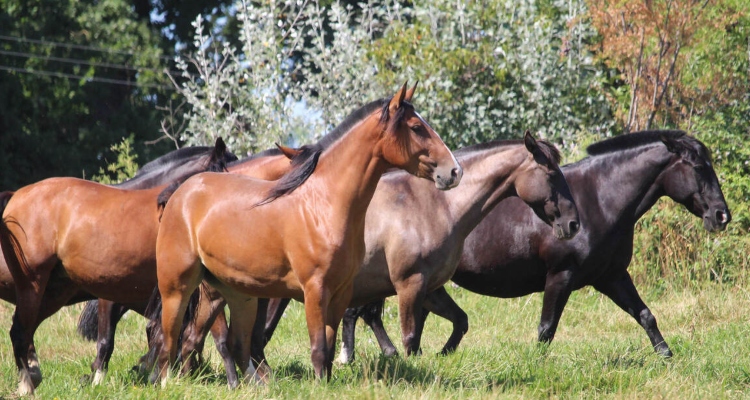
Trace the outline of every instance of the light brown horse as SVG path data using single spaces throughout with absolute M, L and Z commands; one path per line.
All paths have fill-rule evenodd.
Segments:
M 143 315 L 150 298 L 146 297 L 141 299 L 140 303 L 122 304 L 106 299 L 100 299 L 88 302 L 82 313 L 79 322 L 79 331 L 85 338 L 97 341 L 97 356 L 91 367 L 93 374 L 93 384 L 100 384 L 106 375 L 108 364 L 114 349 L 114 339 L 117 324 L 126 311 L 131 310 Z M 247 158 L 229 163 L 226 168 L 228 172 L 241 174 L 265 180 L 276 180 L 291 169 L 290 160 L 297 153 L 293 150 L 279 145 L 279 149 L 272 149 L 264 151 Z M 206 331 L 210 328 L 219 353 L 224 357 L 228 351 L 225 343 L 227 324 L 222 313 L 211 326 L 207 326 Z M 150 352 L 141 359 L 137 367 L 139 371 L 149 371 L 153 366 L 154 354 Z M 170 180 L 176 182 L 160 193 L 158 200 L 161 206 L 172 193 L 184 179 Z M 237 379 L 236 373 L 233 369 L 228 369 L 228 380 L 231 386 L 236 386 Z M 185 362 L 185 371 L 194 367 L 195 363 Z M 0 277 L 2 273 L 4 262 L 0 266 Z
M 258 378 L 250 358 L 250 339 L 257 307 L 257 297 L 289 297 L 304 300 L 313 367 L 318 378 L 330 377 L 337 327 L 352 295 L 352 281 L 364 254 L 364 224 L 365 214 L 380 177 L 388 168 L 395 167 L 434 181 L 438 189 L 446 190 L 458 185 L 463 173 L 460 165 L 426 121 L 419 116 L 410 102 L 413 92 L 404 85 L 394 98 L 375 101 L 359 109 L 316 145 L 303 147 L 303 154 L 295 157 L 296 167 L 277 182 L 263 181 L 233 174 L 206 173 L 195 176 L 179 187 L 165 207 L 157 241 L 157 274 L 163 303 L 162 320 L 164 343 L 153 379 L 159 374 L 163 384 L 177 355 L 177 340 L 189 296 L 204 278 L 223 295 L 233 317 L 229 328 L 230 342 L 246 378 Z
M 19 395 L 31 394 L 42 379 L 33 339 L 34 333 L 41 322 L 65 305 L 97 297 L 106 298 L 134 306 L 146 302 L 156 284 L 155 248 L 159 211 L 156 201 L 158 195 L 167 185 L 141 190 L 126 190 L 76 178 L 50 178 L 22 188 L 14 193 L 4 192 L 0 197 L 0 208 L 3 212 L 0 236 L 4 258 L 15 286 L 15 296 L 16 308 L 10 333 L 14 354 L 20 377 Z M 227 162 L 237 158 L 227 152 L 223 142 L 218 140 L 209 159 L 196 160 L 202 164 L 202 169 L 224 170 Z M 188 168 L 194 173 L 200 170 Z

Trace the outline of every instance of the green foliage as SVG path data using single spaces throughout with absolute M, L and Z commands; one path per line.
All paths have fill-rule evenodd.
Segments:
M 420 79 L 421 90 L 418 101 L 424 115 L 432 121 L 448 144 L 454 147 L 500 138 L 518 138 L 526 128 L 564 144 L 572 142 L 576 134 L 584 130 L 598 131 L 609 126 L 611 118 L 604 98 L 598 90 L 601 73 L 595 69 L 585 45 L 595 33 L 582 15 L 585 11 L 583 2 L 551 2 L 520 1 L 459 2 L 443 1 L 414 4 L 413 18 L 393 23 L 382 38 L 373 43 L 371 52 L 380 73 L 377 78 L 385 82 L 398 81 L 407 77 Z
M 133 154 L 133 148 L 134 136 L 132 135 L 122 140 L 119 144 L 115 144 L 109 149 L 117 155 L 117 161 L 107 164 L 106 171 L 101 167 L 98 174 L 92 177 L 92 180 L 105 184 L 116 184 L 133 177 L 136 173 L 139 167 L 137 163 L 137 154 Z
M 746 100 L 730 104 L 706 115 L 693 118 L 692 133 L 712 151 L 715 169 L 732 216 L 732 220 L 725 231 L 719 234 L 711 234 L 704 231 L 700 220 L 669 200 L 663 200 L 650 212 L 645 215 L 638 224 L 632 270 L 640 282 L 653 282 L 666 281 L 678 286 L 701 284 L 705 282 L 732 282 L 750 267 L 750 196 L 750 148 L 746 145 L 750 139 L 747 123 L 750 118 L 750 105 Z
M 0 40 L 0 65 L 18 69 L 13 71 L 0 70 L 0 172 L 0 188 L 11 189 L 52 176 L 90 176 L 102 166 L 100 160 L 110 146 L 132 133 L 138 153 L 145 157 L 149 151 L 158 154 L 165 152 L 165 145 L 145 149 L 144 140 L 155 138 L 159 125 L 159 113 L 154 107 L 168 95 L 166 76 L 161 72 L 162 64 L 160 45 L 161 37 L 143 21 L 139 21 L 127 0 L 85 1 L 33 1 L 0 0 L 0 35 L 13 38 Z M 59 73 L 83 78 L 69 79 Z M 113 80 L 119 83 L 104 82 L 97 79 Z
M 202 144 L 209 135 L 221 134 L 241 149 L 258 150 L 281 137 L 282 132 L 302 133 L 296 140 L 309 141 L 339 123 L 348 114 L 365 103 L 392 94 L 403 81 L 420 82 L 415 102 L 422 115 L 435 126 L 452 148 L 496 138 L 518 138 L 526 128 L 563 143 L 572 143 L 575 134 L 586 129 L 597 131 L 609 126 L 611 120 L 604 97 L 597 91 L 601 74 L 595 70 L 585 44 L 594 34 L 584 17 L 583 2 L 545 2 L 540 10 L 534 1 L 499 1 L 460 3 L 456 10 L 454 2 L 443 1 L 409 4 L 370 1 L 356 7 L 335 2 L 326 8 L 315 2 L 302 8 L 289 3 L 237 3 L 237 13 L 241 26 L 242 53 L 229 45 L 216 43 L 197 24 L 196 49 L 192 62 L 200 75 L 179 88 L 192 108 L 187 117 L 191 124 L 181 139 Z M 290 100 L 305 108 L 305 116 L 295 115 Z M 181 61 L 180 68 L 187 72 L 189 64 Z M 277 21 L 271 25 L 261 21 Z

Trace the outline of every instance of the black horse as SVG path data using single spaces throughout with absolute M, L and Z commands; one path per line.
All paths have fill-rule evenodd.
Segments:
M 589 285 L 610 298 L 644 328 L 656 352 L 666 357 L 673 355 L 659 330 L 655 318 L 640 297 L 627 269 L 632 257 L 635 222 L 663 196 L 669 197 L 703 220 L 704 228 L 709 232 L 724 230 L 731 217 L 707 149 L 701 142 L 681 131 L 646 131 L 616 137 L 588 146 L 589 157 L 561 168 L 566 178 L 579 211 L 581 227 L 577 236 L 567 241 L 556 240 L 549 226 L 536 217 L 528 206 L 514 198 L 503 200 L 475 229 L 466 239 L 461 259 L 452 280 L 460 286 L 476 293 L 503 298 L 519 297 L 535 292 L 544 292 L 541 320 L 538 330 L 538 341 L 550 343 L 553 339 L 562 313 L 571 292 Z M 343 354 L 353 355 L 354 337 L 354 324 L 360 315 L 374 330 L 385 354 L 394 354 L 396 350 L 384 331 L 380 317 L 384 300 L 346 311 L 343 324 Z M 455 349 L 468 326 L 467 316 L 442 287 L 426 296 L 424 318 L 431 312 L 453 321 L 452 342 L 444 347 Z

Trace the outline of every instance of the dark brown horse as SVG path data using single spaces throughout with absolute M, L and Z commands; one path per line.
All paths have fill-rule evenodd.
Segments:
M 668 358 L 672 353 L 657 326 L 656 319 L 640 297 L 627 270 L 632 257 L 635 222 L 663 196 L 669 197 L 703 220 L 704 228 L 709 232 L 724 230 L 731 217 L 706 147 L 699 141 L 681 131 L 649 131 L 620 136 L 591 145 L 588 149 L 590 156 L 578 162 L 562 168 L 580 213 L 581 231 L 573 240 L 563 242 L 554 239 L 550 227 L 533 218 L 533 212 L 515 197 L 504 200 L 488 215 L 466 239 L 462 256 L 452 280 L 462 287 L 477 293 L 496 297 L 511 298 L 544 291 L 544 299 L 538 335 L 539 342 L 551 342 L 571 291 L 590 285 L 607 296 L 632 317 L 644 328 L 655 351 Z M 426 310 L 452 320 L 455 334 L 468 324 L 466 315 L 453 301 L 444 288 L 427 295 Z M 395 350 L 384 332 L 379 316 L 382 309 L 382 302 L 376 307 L 370 306 L 361 310 L 368 313 L 366 320 L 378 324 L 375 331 L 384 350 L 389 353 Z M 343 351 L 353 348 L 354 341 L 347 328 L 353 325 L 357 312 L 353 310 L 345 315 Z
M 453 275 L 462 251 L 464 239 L 491 210 L 503 199 L 513 197 L 530 206 L 535 214 L 533 218 L 550 227 L 557 239 L 569 239 L 577 233 L 579 224 L 577 211 L 565 179 L 558 166 L 559 154 L 556 148 L 547 142 L 537 141 L 527 132 L 523 141 L 490 142 L 462 149 L 455 153 L 465 171 L 461 187 L 449 192 L 435 192 L 418 180 L 399 172 L 387 174 L 381 180 L 367 214 L 365 240 L 367 249 L 365 259 L 354 281 L 354 294 L 349 306 L 356 306 L 397 294 L 403 344 L 408 356 L 420 351 L 422 309 L 426 294 L 442 286 Z M 465 332 L 457 331 L 445 345 L 442 352 L 451 352 Z M 275 313 L 273 320 L 278 321 L 284 308 L 271 306 Z M 270 339 L 273 328 L 269 327 L 266 333 L 266 340 Z M 342 357 L 349 359 L 350 354 L 344 351 Z M 264 354 L 257 354 L 257 358 L 262 359 Z
M 155 261 L 155 246 L 159 212 L 156 201 L 158 195 L 167 185 L 141 190 L 128 190 L 74 178 L 50 178 L 22 188 L 14 193 L 7 192 L 2 195 L 3 222 L 0 226 L 0 237 L 4 258 L 15 286 L 16 310 L 11 331 L 14 354 L 20 374 L 19 395 L 33 393 L 34 387 L 41 382 L 41 372 L 33 343 L 33 335 L 40 323 L 65 305 L 97 297 L 109 298 L 129 305 L 133 308 L 147 300 L 156 284 Z M 237 159 L 226 151 L 223 141 L 219 139 L 209 158 L 200 158 L 201 170 L 223 170 L 229 160 Z M 190 170 L 194 173 L 200 170 L 180 167 L 182 177 Z M 139 177 L 150 176 L 149 169 Z
M 451 153 L 423 118 L 419 116 L 410 102 L 413 93 L 404 86 L 392 99 L 373 102 L 357 110 L 329 135 L 315 145 L 304 147 L 291 172 L 275 183 L 233 174 L 199 174 L 179 187 L 165 207 L 157 242 L 157 273 L 163 305 L 162 318 L 164 344 L 155 373 L 166 379 L 169 365 L 175 362 L 177 355 L 177 339 L 190 295 L 204 277 L 227 301 L 232 317 L 229 332 L 232 351 L 246 378 L 258 377 L 250 358 L 250 338 L 257 306 L 257 297 L 291 297 L 304 301 L 311 346 L 311 357 L 317 378 L 330 377 L 337 327 L 352 295 L 352 281 L 364 254 L 364 224 L 365 214 L 380 176 L 389 168 L 396 167 L 432 181 L 438 189 L 446 190 L 457 186 L 463 171 Z
M 100 299 L 88 302 L 81 314 L 79 321 L 78 330 L 81 335 L 90 340 L 97 340 L 97 357 L 92 365 L 93 379 L 93 384 L 100 384 L 106 375 L 106 370 L 114 348 L 114 339 L 117 324 L 127 310 L 132 309 L 142 315 L 146 309 L 149 298 L 143 298 L 140 303 L 127 305 L 104 299 Z M 290 155 L 284 155 L 280 149 L 270 149 L 247 158 L 229 163 L 226 168 L 228 172 L 241 174 L 267 180 L 277 179 L 290 170 Z M 221 314 L 216 322 L 210 326 L 214 339 L 220 354 L 226 354 L 226 322 Z M 138 367 L 142 370 L 149 370 L 152 363 L 150 359 L 144 358 Z M 150 177 L 149 163 L 138 173 Z M 184 179 L 170 179 L 164 183 L 174 182 L 181 183 Z M 152 178 L 149 183 L 155 183 L 160 181 Z M 193 364 L 186 364 L 189 368 Z M 166 196 L 164 192 L 160 196 Z

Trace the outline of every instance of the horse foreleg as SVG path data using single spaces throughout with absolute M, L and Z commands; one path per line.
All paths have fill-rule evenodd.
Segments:
M 269 342 L 278 324 L 291 300 L 288 298 L 272 298 L 267 300 L 268 302 L 265 321 L 264 345 Z
M 569 298 L 571 291 L 572 272 L 569 270 L 565 270 L 555 273 L 548 273 L 545 286 L 541 319 L 538 329 L 538 342 L 549 343 L 553 340 L 561 316 L 564 308 Z
M 245 298 L 226 298 L 230 313 L 230 321 L 228 333 L 229 341 L 233 356 L 243 374 L 243 380 L 248 383 L 252 381 L 262 384 L 265 377 L 261 377 L 257 372 L 251 358 L 251 350 L 252 330 L 255 324 L 258 304 L 257 298 L 253 298 L 249 299 Z
M 423 303 L 426 293 L 423 277 L 421 274 L 414 274 L 406 280 L 398 282 L 394 282 L 398 298 L 400 323 L 402 334 L 402 340 L 405 350 L 407 356 L 421 354 L 420 348 L 424 314 L 423 311 Z
M 468 330 L 468 319 L 467 315 L 455 302 L 446 291 L 444 287 L 441 287 L 430 293 L 425 297 L 424 306 L 427 310 L 432 312 L 452 322 L 453 328 L 451 335 L 441 351 L 443 355 L 454 352 L 465 334 Z
M 218 313 L 211 327 L 210 331 L 214 340 L 217 350 L 223 362 L 227 376 L 228 384 L 230 388 L 234 388 L 238 386 L 239 382 L 235 366 L 235 361 L 229 348 L 229 334 L 228 325 L 224 311 L 222 307 Z
M 304 288 L 304 300 L 305 314 L 309 337 L 311 348 L 311 359 L 316 377 L 319 379 L 330 379 L 327 366 L 328 360 L 328 348 L 326 334 L 326 314 L 330 300 L 327 295 L 325 288 L 318 284 L 312 283 L 308 283 Z
M 385 330 L 382 317 L 385 302 L 385 298 L 368 304 L 363 307 L 360 314 L 364 321 L 372 330 L 381 349 L 385 356 L 390 357 L 398 354 L 397 350 L 393 344 L 388 334 Z M 421 319 L 422 323 L 424 322 L 424 314 Z M 352 341 L 352 351 L 354 349 Z
M 98 311 L 97 356 L 90 368 L 94 374 L 92 381 L 93 385 L 101 384 L 104 380 L 108 367 L 108 363 L 114 350 L 116 325 L 124 314 L 128 309 L 127 307 L 104 299 L 99 299 L 98 304 Z
M 354 359 L 355 331 L 356 323 L 360 314 L 360 310 L 364 307 L 353 307 L 351 308 L 347 308 L 344 314 L 342 322 L 342 347 L 339 356 L 339 362 L 343 364 L 350 364 Z
M 607 296 L 611 299 L 622 309 L 629 314 L 643 327 L 647 334 L 655 351 L 659 354 L 665 357 L 671 357 L 672 353 L 658 328 L 656 319 L 640 297 L 629 274 L 626 271 L 620 278 L 612 280 L 604 280 L 594 285 L 594 288 Z
M 332 369 L 335 352 L 337 331 L 340 323 L 351 300 L 353 288 L 353 285 L 349 285 L 334 295 L 328 305 L 326 316 L 326 338 L 327 352 L 326 367 L 329 380 L 332 373 Z
M 269 299 L 265 298 L 258 298 L 258 308 L 257 312 L 251 340 L 251 358 L 257 369 L 263 369 L 263 375 L 267 375 L 271 372 L 266 370 L 268 366 L 264 350 L 267 343 L 265 336 L 265 327 L 269 303 Z

